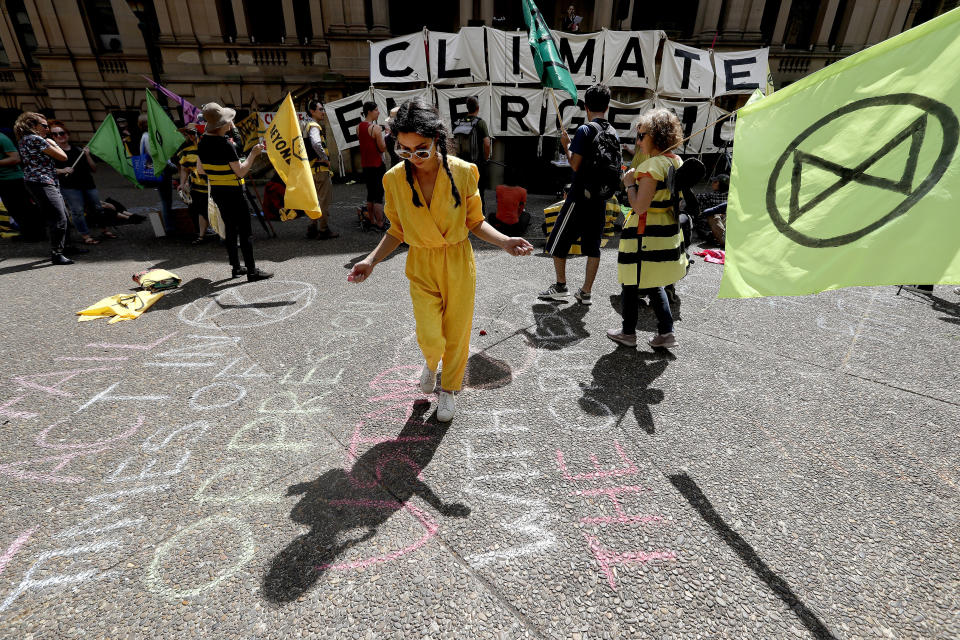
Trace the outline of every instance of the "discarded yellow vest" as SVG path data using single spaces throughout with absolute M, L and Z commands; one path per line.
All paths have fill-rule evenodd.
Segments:
M 133 294 L 119 294 L 107 297 L 80 311 L 76 312 L 79 317 L 78 322 L 90 321 L 100 318 L 110 318 L 110 324 L 124 320 L 136 319 L 165 294 L 161 292 L 155 293 L 148 291 L 140 291 Z
M 157 269 L 143 271 L 138 273 L 133 276 L 133 280 L 141 286 L 141 288 L 152 291 L 160 291 L 177 288 L 183 280 L 175 274 L 164 269 Z

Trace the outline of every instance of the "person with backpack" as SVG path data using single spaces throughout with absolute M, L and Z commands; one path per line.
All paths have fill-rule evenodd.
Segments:
M 610 89 L 599 82 L 586 90 L 584 99 L 588 123 L 579 127 L 572 142 L 566 132 L 562 132 L 561 141 L 574 175 L 571 186 L 544 250 L 554 258 L 556 282 L 537 296 L 542 300 L 565 300 L 569 295 L 566 280 L 566 261 L 571 245 L 578 243 L 587 259 L 583 286 L 574 294 L 580 304 L 591 305 L 592 288 L 600 263 L 601 237 L 604 229 L 606 201 L 613 195 L 619 186 L 622 157 L 617 133 L 604 117 L 609 107 Z
M 491 153 L 492 145 L 487 124 L 479 115 L 479 102 L 476 96 L 472 96 L 467 99 L 466 104 L 468 115 L 454 122 L 452 131 L 457 149 L 457 157 L 477 165 L 479 173 L 479 182 L 478 187 L 483 211 L 486 215 L 484 192 L 488 177 L 488 163 Z
M 627 171 L 623 178 L 632 210 L 625 220 L 620 240 L 618 260 L 618 279 L 622 287 L 622 329 L 608 329 L 607 337 L 620 344 L 636 348 L 636 328 L 640 295 L 648 295 L 657 320 L 658 333 L 647 341 L 653 348 L 672 348 L 677 346 L 672 314 L 664 287 L 680 280 L 686 274 L 687 258 L 682 246 L 683 240 L 676 209 L 676 192 L 687 188 L 685 184 L 673 184 L 683 160 L 671 151 L 682 139 L 682 129 L 678 118 L 667 109 L 655 109 L 644 114 L 638 125 L 639 146 L 649 157 L 635 169 Z

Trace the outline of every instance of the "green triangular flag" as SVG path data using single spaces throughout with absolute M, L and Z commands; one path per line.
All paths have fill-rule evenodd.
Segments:
M 153 169 L 156 176 L 161 175 L 168 160 L 175 155 L 185 140 L 184 136 L 179 132 L 175 124 L 160 105 L 150 91 L 146 91 L 147 103 L 149 153 L 153 162 Z
M 544 87 L 562 89 L 568 93 L 575 104 L 578 102 L 577 89 L 567 66 L 563 63 L 553 36 L 542 15 L 533 0 L 522 0 L 524 19 L 528 27 L 529 39 L 537 72 Z
M 112 114 L 109 114 L 90 140 L 87 146 L 91 152 L 109 165 L 139 188 L 144 188 L 137 182 L 131 160 L 128 155 L 119 130 Z

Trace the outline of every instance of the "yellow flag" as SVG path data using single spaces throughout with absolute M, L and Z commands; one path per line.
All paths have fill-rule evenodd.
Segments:
M 304 140 L 302 136 L 292 98 L 289 92 L 266 132 L 265 140 L 269 159 L 286 186 L 284 205 L 286 209 L 299 209 L 321 215 L 317 194 L 310 168 Z

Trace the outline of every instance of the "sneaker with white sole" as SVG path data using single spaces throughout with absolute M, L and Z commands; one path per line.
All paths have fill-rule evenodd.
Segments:
M 619 329 L 609 329 L 606 333 L 608 338 L 617 343 L 630 347 L 636 347 L 637 343 L 636 334 L 627 334 Z
M 581 304 L 585 306 L 590 306 L 592 303 L 592 297 L 590 293 L 583 292 L 581 287 L 574 295 L 575 299 Z
M 541 300 L 564 300 L 570 296 L 568 288 L 564 285 L 562 287 L 555 283 L 546 290 L 540 293 L 537 297 Z
M 673 332 L 655 335 L 648 339 L 650 346 L 654 348 L 674 348 L 678 346 L 677 341 Z
M 438 406 L 436 415 L 439 422 L 448 422 L 453 419 L 455 411 L 455 397 L 453 393 L 441 390 L 439 396 Z
M 426 394 L 432 393 L 436 387 L 436 372 L 430 370 L 428 366 L 425 364 L 421 373 L 419 383 L 420 390 Z

